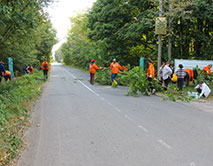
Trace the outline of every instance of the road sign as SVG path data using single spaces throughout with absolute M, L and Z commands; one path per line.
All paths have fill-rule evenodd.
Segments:
M 167 33 L 167 18 L 165 17 L 157 17 L 156 19 L 155 30 L 155 34 L 158 35 L 166 35 Z

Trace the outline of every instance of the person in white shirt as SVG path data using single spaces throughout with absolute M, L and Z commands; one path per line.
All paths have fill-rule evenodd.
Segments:
M 170 62 L 166 62 L 166 65 L 163 67 L 162 72 L 162 76 L 164 83 L 164 89 L 166 92 L 169 83 L 171 79 L 170 77 L 172 74 L 172 69 L 168 66 L 170 66 Z
M 196 90 L 197 88 L 197 90 L 200 94 L 199 93 L 199 97 L 200 99 L 203 95 L 203 97 L 208 97 L 211 92 L 211 90 L 206 83 L 202 82 L 204 81 L 199 81 L 199 83 L 195 88 Z

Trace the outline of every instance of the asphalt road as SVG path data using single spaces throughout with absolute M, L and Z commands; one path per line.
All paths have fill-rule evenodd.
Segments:
M 200 110 L 185 104 L 181 104 L 176 102 L 164 101 L 158 96 L 142 96 L 138 97 L 124 96 L 127 92 L 128 88 L 124 87 L 119 87 L 115 89 L 108 86 L 90 85 L 88 81 L 89 75 L 78 70 L 60 65 L 53 65 L 50 79 L 46 86 L 42 95 L 35 107 L 32 117 L 32 126 L 26 134 L 26 138 L 29 143 L 29 146 L 19 161 L 18 166 L 213 166 L 213 113 Z

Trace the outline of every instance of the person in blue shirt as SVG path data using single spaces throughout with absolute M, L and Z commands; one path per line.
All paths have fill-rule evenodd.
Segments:
M 29 72 L 30 66 L 26 66 L 24 69 L 25 74 L 29 74 Z
M 3 61 L 0 61 L 0 83 L 2 79 L 2 78 L 5 74 L 6 71 L 4 66 L 3 63 L 4 65 Z

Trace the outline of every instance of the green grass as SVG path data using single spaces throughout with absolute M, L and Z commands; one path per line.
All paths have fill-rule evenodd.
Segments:
M 0 166 L 7 165 L 10 161 L 16 157 L 18 153 L 21 148 L 23 143 L 22 139 L 24 126 L 29 125 L 29 118 L 33 102 L 39 97 L 42 90 L 41 85 L 44 81 L 42 72 L 36 72 L 32 75 L 25 75 L 21 77 L 11 80 L 13 81 L 4 82 L 0 83 Z

